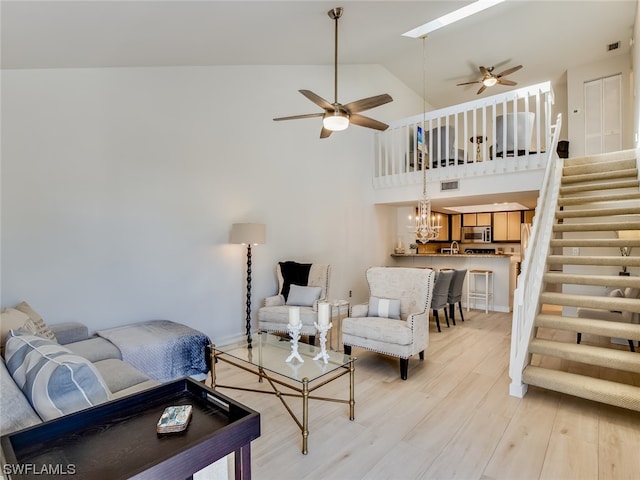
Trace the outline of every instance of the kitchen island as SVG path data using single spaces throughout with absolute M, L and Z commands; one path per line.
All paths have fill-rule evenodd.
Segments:
M 418 254 L 392 254 L 391 256 L 396 266 L 411 267 L 426 267 L 438 270 L 445 268 L 458 269 L 487 269 L 493 271 L 494 289 L 494 295 L 493 304 L 489 306 L 493 311 L 504 312 L 511 312 L 512 294 L 514 288 L 511 271 L 514 266 L 511 260 L 512 255 L 504 254 L 474 254 L 460 253 L 456 254 L 438 253 L 420 253 Z M 462 305 L 466 308 L 467 304 L 466 291 L 466 283 L 469 277 L 467 275 L 463 289 Z M 476 301 L 471 305 L 476 309 L 484 309 L 483 301 Z

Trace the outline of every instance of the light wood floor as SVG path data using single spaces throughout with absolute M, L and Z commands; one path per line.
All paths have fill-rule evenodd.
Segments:
M 348 421 L 348 405 L 329 402 L 310 401 L 309 454 L 302 456 L 300 431 L 275 396 L 224 389 L 220 391 L 261 413 L 262 436 L 252 443 L 253 479 L 397 479 L 553 479 L 640 479 L 640 413 L 629 411 L 531 387 L 524 399 L 508 396 L 508 370 L 511 314 L 488 314 L 473 310 L 464 316 L 466 321 L 439 333 L 431 325 L 430 344 L 421 363 L 417 357 L 410 359 L 408 381 L 399 380 L 399 361 L 359 349 L 352 351 L 356 357 L 356 408 L 354 421 Z M 219 381 L 254 386 L 257 382 L 256 377 L 220 362 L 217 368 Z M 318 390 L 319 395 L 340 395 L 349 391 L 346 376 Z

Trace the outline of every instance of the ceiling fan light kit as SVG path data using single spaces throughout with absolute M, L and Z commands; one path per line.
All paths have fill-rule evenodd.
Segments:
M 331 103 L 309 90 L 300 90 L 298 91 L 325 111 L 321 113 L 316 113 L 274 118 L 275 121 L 322 117 L 323 126 L 319 138 L 328 138 L 333 131 L 346 130 L 351 123 L 368 128 L 384 131 L 389 127 L 384 123 L 359 114 L 360 112 L 383 105 L 392 101 L 392 97 L 387 94 L 379 95 L 362 99 L 343 105 L 338 101 L 338 21 L 343 12 L 343 8 L 337 7 L 328 11 L 328 16 L 335 21 L 334 71 L 334 102 Z
M 325 113 L 323 117 L 323 126 L 327 129 L 333 131 L 341 131 L 347 129 L 349 125 L 349 116 L 337 110 L 336 110 L 334 111 Z

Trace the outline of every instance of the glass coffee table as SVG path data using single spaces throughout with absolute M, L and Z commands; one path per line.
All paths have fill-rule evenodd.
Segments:
M 253 348 L 247 348 L 247 342 L 243 341 L 223 346 L 211 345 L 212 388 L 226 388 L 270 394 L 277 396 L 302 432 L 302 454 L 308 454 L 308 434 L 309 400 L 319 400 L 349 404 L 349 419 L 354 420 L 355 401 L 354 396 L 354 385 L 355 357 L 328 350 L 328 362 L 313 359 L 322 350 L 309 344 L 298 343 L 298 352 L 304 361 L 303 363 L 296 359 L 286 362 L 291 352 L 291 345 L 289 341 L 273 334 L 262 332 L 252 342 Z M 227 385 L 217 383 L 215 366 L 217 361 L 222 361 L 257 375 L 261 384 L 265 379 L 269 385 L 269 390 Z M 349 376 L 349 399 L 344 399 L 311 395 L 315 390 L 345 375 Z M 286 401 L 286 397 L 302 398 L 302 419 L 300 420 Z M 281 386 L 288 390 L 282 392 Z

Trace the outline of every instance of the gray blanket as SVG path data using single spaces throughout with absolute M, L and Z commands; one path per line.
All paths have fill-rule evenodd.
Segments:
M 186 376 L 207 373 L 207 363 L 205 359 L 205 350 L 210 341 L 208 337 L 201 332 L 181 324 L 166 320 L 154 320 L 124 326 L 101 330 L 96 333 L 114 344 L 120 349 L 123 360 L 145 373 L 150 377 L 160 382 L 166 382 Z

